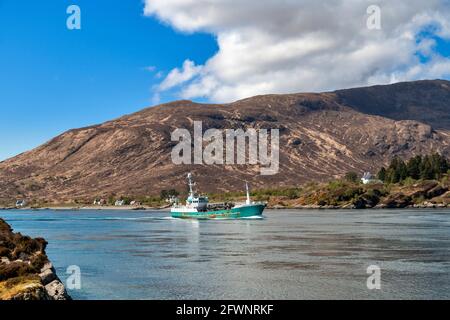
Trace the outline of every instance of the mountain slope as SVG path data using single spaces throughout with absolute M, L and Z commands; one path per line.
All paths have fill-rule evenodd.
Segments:
M 437 129 L 450 129 L 450 82 L 442 80 L 425 80 L 427 81 L 407 82 L 399 83 L 387 86 L 377 86 L 344 90 L 340 90 L 336 92 L 340 102 L 364 113 L 383 116 L 396 120 L 401 120 L 405 119 L 421 121 L 430 125 Z
M 366 170 L 374 171 L 397 155 L 403 157 L 433 152 L 450 153 L 450 131 L 448 115 L 450 111 L 450 83 L 446 81 L 420 81 L 403 84 L 344 90 L 331 93 L 274 95 L 258 96 L 223 105 L 196 104 L 190 101 L 178 101 L 146 109 L 97 126 L 71 130 L 35 149 L 0 163 L 0 200 L 7 201 L 21 197 L 32 199 L 44 199 L 55 202 L 68 202 L 76 199 L 89 201 L 98 196 L 159 194 L 159 190 L 175 187 L 181 191 L 185 191 L 184 176 L 189 170 L 195 173 L 200 191 L 242 190 L 244 180 L 249 180 L 255 188 L 296 185 L 312 180 L 325 180 L 342 175 L 351 170 L 359 172 Z M 278 174 L 271 176 L 260 176 L 258 167 L 239 165 L 228 166 L 220 165 L 174 165 L 171 160 L 171 151 L 175 143 L 170 141 L 171 132 L 179 127 L 193 131 L 193 121 L 203 121 L 203 131 L 209 128 L 226 129 L 249 128 L 280 129 L 280 169 Z M 421 107 L 427 112 L 417 112 Z

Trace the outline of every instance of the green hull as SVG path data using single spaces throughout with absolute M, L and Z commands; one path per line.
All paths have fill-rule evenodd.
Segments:
M 228 210 L 223 210 L 200 212 L 182 212 L 172 211 L 172 217 L 175 218 L 198 219 L 236 219 L 254 217 L 261 217 L 266 205 L 262 204 L 255 204 L 237 208 L 233 208 Z

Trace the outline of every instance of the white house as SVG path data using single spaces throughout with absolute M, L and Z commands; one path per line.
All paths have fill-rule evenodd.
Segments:
M 170 203 L 171 205 L 175 203 L 178 203 L 179 201 L 178 197 L 177 197 L 173 195 L 172 195 L 166 199 L 165 200 L 166 203 Z
M 104 199 L 96 199 L 93 204 L 95 205 L 102 206 L 106 205 L 107 201 Z
M 16 207 L 25 207 L 27 204 L 26 200 L 17 200 L 16 203 Z
M 124 206 L 125 205 L 125 201 L 123 200 L 118 200 L 115 202 L 115 206 Z
M 363 184 L 378 183 L 382 183 L 382 181 L 373 177 L 371 173 L 369 172 L 364 172 L 363 176 L 362 176 L 361 180 Z

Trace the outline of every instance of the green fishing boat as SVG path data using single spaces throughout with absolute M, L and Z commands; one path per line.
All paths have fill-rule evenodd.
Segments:
M 208 197 L 199 195 L 194 192 L 194 184 L 191 173 L 189 173 L 187 177 L 190 192 L 185 205 L 174 204 L 171 210 L 172 218 L 203 219 L 230 219 L 261 218 L 266 205 L 265 203 L 251 202 L 248 185 L 246 182 L 247 199 L 245 203 L 240 204 L 228 203 L 209 203 Z

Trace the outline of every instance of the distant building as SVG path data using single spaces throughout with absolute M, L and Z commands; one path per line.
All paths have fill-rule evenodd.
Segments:
M 125 200 L 118 200 L 115 202 L 115 206 L 124 206 L 125 204 Z
M 107 201 L 104 199 L 98 199 L 94 200 L 94 204 L 93 202 L 94 205 L 103 206 L 107 204 Z
M 137 201 L 131 201 L 130 204 L 132 206 L 141 206 L 142 205 L 141 202 Z
M 382 183 L 382 181 L 378 179 L 374 178 L 370 172 L 365 172 L 362 177 L 361 179 L 362 183 L 366 185 L 366 184 L 375 183 Z
M 179 201 L 178 197 L 171 195 L 173 196 L 168 197 L 165 201 L 167 202 L 165 203 L 175 204 L 173 203 L 178 203 Z
M 17 200 L 16 203 L 16 207 L 25 207 L 27 204 L 26 200 Z

